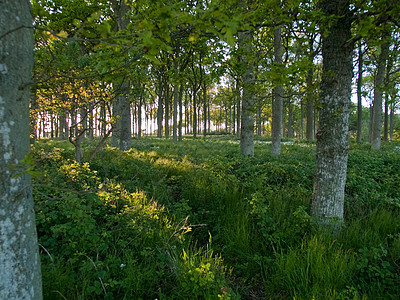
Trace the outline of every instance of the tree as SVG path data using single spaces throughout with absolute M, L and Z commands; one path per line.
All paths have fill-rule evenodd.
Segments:
M 130 103 L 130 99 L 128 95 L 129 91 L 129 81 L 123 76 L 118 84 L 117 94 L 119 93 L 116 106 L 117 114 L 120 118 L 119 123 L 117 127 L 119 131 L 117 135 L 120 141 L 119 146 L 121 150 L 128 150 L 132 147 L 131 134 L 131 118 Z M 129 23 L 127 16 L 126 16 L 129 10 L 129 8 L 125 2 L 120 0 L 114 0 L 112 4 L 115 20 L 117 33 L 126 29 Z
M 238 42 L 240 51 L 240 57 L 243 64 L 242 85 L 243 89 L 242 94 L 241 126 L 240 137 L 240 143 L 241 153 L 245 156 L 254 156 L 254 113 L 253 111 L 255 102 L 254 99 L 254 74 L 253 57 L 251 57 L 252 52 L 253 32 L 250 30 L 242 32 L 239 32 Z
M 358 48 L 358 68 L 357 89 L 357 143 L 361 143 L 362 123 L 362 89 L 363 69 L 363 54 L 362 43 L 360 40 Z
M 321 108 L 319 126 L 317 137 L 316 167 L 312 205 L 312 214 L 318 223 L 324 226 L 331 224 L 339 224 L 343 221 L 344 201 L 344 193 L 346 178 L 348 154 L 348 132 L 351 97 L 351 90 L 353 66 L 352 61 L 353 45 L 350 41 L 351 35 L 352 14 L 350 13 L 348 0 L 323 0 L 321 6 L 324 20 L 331 19 L 329 27 L 324 21 L 321 25 L 326 31 L 322 39 L 323 72 L 321 85 L 320 104 Z M 335 15 L 341 17 L 335 19 Z
M 283 100 L 283 95 L 284 89 L 282 84 L 277 83 L 273 90 L 273 104 L 272 115 L 273 113 L 272 122 L 272 141 L 271 152 L 276 155 L 279 155 L 281 151 L 281 142 L 282 122 Z M 274 60 L 278 68 L 281 68 L 282 64 L 282 51 L 281 32 L 281 28 L 279 25 L 274 31 Z
M 1 51 L 0 64 L 0 198 L 0 299 L 42 299 L 40 263 L 32 197 L 30 185 L 30 178 L 23 168 L 24 164 L 23 160 L 29 149 L 29 102 L 30 86 L 33 64 L 33 32 L 31 28 L 32 20 L 29 1 L 24 0 L 6 0 L 0 2 L 0 47 Z
M 381 47 L 381 51 L 378 59 L 377 72 L 375 80 L 374 96 L 373 109 L 372 134 L 371 146 L 373 150 L 379 150 L 381 143 L 382 121 L 382 109 L 383 89 L 385 78 L 386 62 L 388 54 L 389 48 L 389 44 L 387 40 L 386 41 L 387 37 L 384 33 L 383 40 Z

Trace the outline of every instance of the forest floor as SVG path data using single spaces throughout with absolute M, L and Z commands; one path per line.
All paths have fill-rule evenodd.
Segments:
M 242 157 L 237 140 L 229 135 L 196 139 L 188 137 L 181 142 L 147 137 L 133 140 L 133 148 L 125 152 L 106 145 L 91 161 L 80 164 L 73 162 L 74 147 L 65 141 L 43 140 L 37 142 L 28 161 L 33 166 L 28 170 L 32 175 L 37 227 L 40 246 L 45 299 L 399 299 L 400 280 L 400 145 L 395 143 L 383 144 L 381 151 L 371 151 L 368 144 L 350 144 L 345 201 L 345 223 L 339 231 L 334 233 L 320 230 L 310 216 L 315 160 L 315 144 L 293 140 L 282 143 L 282 154 L 278 157 L 271 155 L 269 141 L 261 138 L 255 144 L 255 157 Z M 97 141 L 83 143 L 84 157 L 88 158 L 95 147 Z

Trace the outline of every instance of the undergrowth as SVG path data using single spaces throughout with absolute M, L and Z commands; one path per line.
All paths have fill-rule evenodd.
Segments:
M 229 137 L 189 138 L 179 143 L 151 138 L 134 140 L 134 148 L 125 152 L 107 146 L 89 163 L 78 164 L 73 162 L 73 150 L 66 142 L 44 141 L 37 143 L 32 152 L 36 167 L 33 173 L 37 224 L 41 254 L 45 299 L 302 299 L 398 299 L 398 287 L 400 283 L 400 153 L 394 145 L 384 145 L 382 150 L 374 152 L 364 145 L 351 145 L 345 201 L 345 225 L 335 236 L 329 235 L 314 224 L 310 214 L 315 152 L 313 144 L 296 142 L 283 145 L 280 157 L 270 156 L 268 144 L 261 140 L 256 143 L 256 156 L 248 158 L 240 156 L 238 142 Z M 94 146 L 87 142 L 83 148 L 87 158 Z

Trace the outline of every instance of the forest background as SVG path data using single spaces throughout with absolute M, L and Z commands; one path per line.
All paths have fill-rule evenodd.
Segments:
M 400 246 L 399 143 L 400 134 L 399 103 L 399 6 L 395 1 L 176 1 L 141 1 L 37 0 L 32 3 L 33 25 L 22 25 L 0 35 L 2 39 L 23 28 L 35 29 L 33 81 L 24 83 L 23 88 L 32 90 L 29 104 L 32 151 L 21 164 L 6 164 L 10 179 L 26 172 L 31 174 L 45 299 L 105 298 L 110 299 L 240 299 L 391 299 L 398 298 Z M 0 64 L 2 74 L 9 72 Z

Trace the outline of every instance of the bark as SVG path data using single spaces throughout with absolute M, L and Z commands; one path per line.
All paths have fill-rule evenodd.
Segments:
M 179 95 L 179 86 L 178 82 L 175 82 L 174 86 L 173 103 L 173 141 L 176 142 L 178 141 L 178 115 Z M 173 63 L 174 70 L 176 77 L 179 73 L 179 67 L 178 58 L 180 54 L 180 47 L 178 43 L 175 48 L 175 55 Z
M 387 64 L 385 79 L 385 100 L 384 123 L 384 136 L 383 138 L 386 143 L 388 140 L 389 120 L 389 97 L 388 88 L 390 77 L 390 73 L 392 66 L 392 62 L 390 59 Z
M 313 129 L 314 125 L 313 124 L 314 106 L 313 85 L 313 69 L 311 68 L 307 73 L 306 80 L 307 88 L 307 92 L 306 113 L 306 138 L 308 141 L 312 141 L 314 136 Z
M 169 138 L 170 132 L 170 128 L 169 124 L 170 118 L 170 87 L 167 81 L 166 80 L 164 89 L 165 93 L 165 103 L 164 101 L 165 107 L 164 105 L 165 111 L 165 118 L 164 116 L 165 122 L 165 137 L 168 138 Z
M 300 107 L 300 123 L 301 139 L 303 139 L 304 127 L 303 123 L 304 123 L 303 121 L 304 117 L 304 113 L 303 102 L 301 102 Z
M 394 124 L 394 116 L 395 106 L 392 102 L 390 111 L 389 126 L 390 124 L 389 131 L 389 139 L 391 142 L 393 138 Z
M 179 93 L 179 86 L 180 85 L 176 84 L 174 86 L 174 90 L 173 109 L 173 141 L 176 142 L 178 141 L 178 131 L 177 133 L 178 125 L 178 111 Z
M 0 299 L 42 299 L 40 260 L 39 255 L 30 177 L 28 173 L 18 174 L 17 168 L 11 166 L 22 162 L 29 149 L 29 108 L 30 86 L 33 63 L 33 30 L 28 28 L 32 25 L 32 17 L 30 13 L 30 2 L 25 0 L 2 0 L 0 4 L 0 69 Z M 12 30 L 20 27 L 24 28 L 17 30 Z
M 388 95 L 389 94 L 385 93 L 384 114 L 384 126 L 383 139 L 386 143 L 388 141 L 388 137 L 389 117 L 389 108 L 388 99 Z
M 360 40 L 358 50 L 358 69 L 357 90 L 357 139 L 356 137 L 357 143 L 361 143 L 362 123 L 362 89 L 363 69 L 363 60 L 362 45 Z
M 112 114 L 114 122 L 113 127 L 111 142 L 111 145 L 114 147 L 118 147 L 118 142 L 120 134 L 120 116 L 119 101 L 119 97 L 117 97 L 113 100 L 112 105 Z
M 120 140 L 120 144 L 119 146 L 121 150 L 125 151 L 129 150 L 132 146 L 131 121 L 131 113 L 130 106 L 131 108 L 129 96 L 126 94 L 124 94 L 119 97 L 120 120 L 120 134 L 119 136 Z M 128 89 L 127 87 L 128 85 L 129 84 L 124 84 L 124 88 L 123 89 L 125 93 Z
M 88 127 L 88 109 L 87 111 L 86 107 L 81 107 L 80 112 L 80 122 L 82 130 L 83 130 L 87 131 Z
M 207 133 L 207 88 L 205 83 L 203 86 L 203 112 L 204 116 L 203 123 L 204 124 L 203 133 L 204 137 L 206 137 Z
M 260 136 L 261 136 L 262 132 L 262 118 L 261 120 L 262 114 L 262 106 L 261 101 L 258 101 L 257 110 L 257 135 Z
M 241 60 L 243 64 L 244 74 L 242 74 L 242 85 L 243 89 L 242 100 L 241 122 L 240 143 L 241 153 L 245 156 L 254 156 L 254 103 L 254 72 L 253 59 L 249 56 L 252 54 L 253 32 L 251 31 L 239 32 L 239 48 L 241 48 Z
M 78 135 L 74 137 L 74 128 L 77 127 L 77 123 L 75 126 L 71 126 L 70 129 L 69 141 L 74 145 L 75 149 L 75 158 L 76 162 L 81 163 L 82 163 L 83 159 L 83 152 L 81 146 L 84 134 L 86 130 L 84 130 L 78 133 Z
M 182 131 L 183 115 L 183 111 L 182 102 L 183 94 L 184 90 L 183 85 L 180 85 L 179 94 L 179 100 L 178 98 L 179 106 L 179 115 L 178 132 L 178 140 L 181 141 L 182 141 Z
M 314 179 L 314 187 L 312 203 L 312 216 L 320 226 L 337 229 L 343 221 L 344 199 L 344 193 L 346 178 L 348 155 L 348 133 L 351 97 L 352 72 L 353 68 L 352 59 L 353 45 L 347 42 L 351 39 L 351 16 L 347 0 L 323 0 L 321 4 L 322 10 L 327 16 L 338 15 L 342 17 L 329 27 L 329 33 L 322 40 L 323 71 L 321 85 L 320 101 L 321 105 L 319 127 L 317 135 L 316 168 Z
M 91 140 L 93 140 L 94 136 L 94 122 L 93 109 L 93 105 L 92 103 L 89 107 L 88 120 L 88 138 Z
M 288 138 L 292 138 L 293 136 L 293 109 L 292 105 L 289 100 L 288 107 Z
M 158 94 L 158 98 L 157 117 L 157 137 L 161 138 L 162 136 L 162 130 L 163 112 L 163 88 L 162 77 L 160 74 L 159 81 L 159 85 L 158 90 L 159 90 Z
M 375 80 L 374 95 L 373 110 L 372 131 L 371 148 L 374 150 L 379 150 L 381 145 L 382 120 L 382 108 L 383 90 L 382 92 L 385 77 L 386 61 L 388 55 L 389 47 L 389 43 L 383 42 L 381 46 L 381 52 L 378 58 L 378 63 L 376 76 Z
M 116 127 L 116 129 L 118 132 L 116 138 L 119 138 L 119 148 L 124 151 L 131 149 L 132 144 L 131 135 L 132 137 L 131 124 L 130 97 L 128 96 L 129 92 L 129 81 L 122 77 L 119 83 L 118 100 L 118 114 L 120 118 Z M 113 8 L 116 27 L 116 31 L 125 30 L 129 23 L 129 19 L 125 17 L 129 10 L 129 6 L 123 1 L 114 0 L 112 4 Z M 118 142 L 114 140 L 114 145 Z
M 105 103 L 102 101 L 100 108 L 100 127 L 99 129 L 101 137 L 106 135 L 106 110 Z
M 52 140 L 54 137 L 54 120 L 55 122 L 54 114 L 51 112 L 49 116 L 50 118 L 50 136 Z
M 276 155 L 279 155 L 281 151 L 282 125 L 283 98 L 283 87 L 281 84 L 277 84 L 273 90 L 273 97 L 274 97 L 272 113 L 272 143 L 271 152 Z M 282 51 L 281 30 L 280 26 L 274 30 L 274 60 L 277 65 L 282 65 Z
M 193 125 L 192 127 L 193 131 L 193 135 L 196 139 L 197 133 L 197 90 L 196 88 L 193 92 L 193 106 L 192 111 L 193 109 L 193 115 L 192 119 Z
M 241 133 L 241 129 L 240 131 L 241 125 L 241 100 L 240 93 L 239 78 L 238 80 L 237 78 L 236 83 L 235 95 L 237 103 L 236 104 L 236 129 L 237 127 L 236 134 L 237 138 L 239 138 Z
M 141 94 L 139 98 L 138 108 L 137 111 L 138 111 L 137 118 L 137 134 L 138 138 L 141 138 L 142 134 L 142 99 L 143 95 Z
M 372 130 L 373 122 L 373 104 L 370 104 L 369 115 L 369 134 L 368 139 L 369 143 L 372 143 L 372 132 L 373 128 Z

